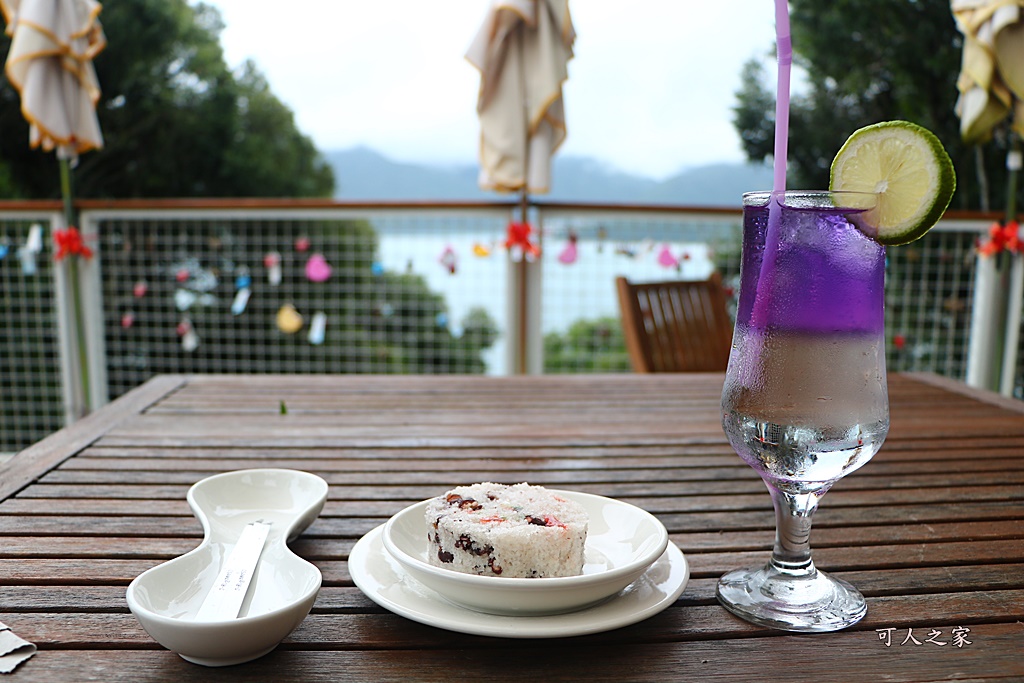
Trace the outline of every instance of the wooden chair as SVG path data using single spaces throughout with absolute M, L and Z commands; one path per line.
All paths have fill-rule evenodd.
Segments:
M 726 298 L 720 275 L 715 273 L 705 281 L 668 281 L 649 283 L 630 283 L 624 276 L 616 279 L 621 318 L 626 344 L 634 371 L 640 373 L 672 372 L 724 371 L 727 366 L 732 336 L 732 323 L 726 308 Z

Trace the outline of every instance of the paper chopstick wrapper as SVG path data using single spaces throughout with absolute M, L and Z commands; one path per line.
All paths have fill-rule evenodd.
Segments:
M 21 638 L 12 632 L 4 623 L 0 621 L 0 673 L 11 673 L 20 664 L 34 655 L 37 649 L 35 645 Z
M 216 582 L 196 614 L 195 621 L 213 621 L 235 619 L 239 614 L 271 527 L 268 523 L 254 522 L 245 527 L 238 541 L 232 550 L 218 576 Z

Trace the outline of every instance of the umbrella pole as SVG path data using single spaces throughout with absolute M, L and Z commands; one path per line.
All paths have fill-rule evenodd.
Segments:
M 517 284 L 518 288 L 517 335 L 517 374 L 528 374 L 527 360 L 528 330 L 528 311 L 527 298 L 528 294 L 527 277 L 528 271 L 527 256 L 525 251 L 516 265 L 518 271 Z M 520 195 L 520 219 L 525 225 L 528 221 L 528 198 L 525 184 Z
M 70 160 L 62 155 L 58 154 L 58 159 L 60 171 L 60 180 L 64 214 L 67 228 L 75 224 L 74 207 L 72 188 Z
M 1017 207 L 1018 178 L 1021 164 L 1022 145 L 1020 135 L 1011 129 L 1010 134 L 1010 148 L 1007 159 L 1008 178 L 1007 199 L 1006 222 L 1011 222 L 1016 219 Z
M 990 196 L 989 181 L 985 165 L 983 145 L 974 145 L 975 159 L 975 164 L 977 171 L 977 175 L 979 194 L 979 201 L 980 209 L 985 212 L 989 211 L 990 207 Z
M 82 417 L 91 411 L 91 387 L 89 367 L 89 358 L 85 335 L 85 326 L 79 279 L 77 254 L 70 254 L 66 257 L 68 261 L 68 276 L 72 301 L 74 333 L 78 370 L 78 375 L 81 380 L 81 397 L 80 409 L 75 410 L 76 418 Z M 74 206 L 70 161 L 58 153 L 60 176 L 65 222 L 65 229 L 76 225 Z

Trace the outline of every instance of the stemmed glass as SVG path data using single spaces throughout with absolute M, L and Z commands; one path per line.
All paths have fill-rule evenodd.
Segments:
M 884 247 L 867 237 L 853 224 L 874 206 L 875 195 L 839 192 L 763 193 L 744 194 L 744 225 L 740 293 L 733 344 L 722 396 L 723 428 L 734 450 L 761 475 L 771 494 L 776 512 L 776 540 L 771 558 L 765 566 L 728 572 L 718 581 L 717 598 L 728 610 L 749 621 L 779 629 L 803 632 L 833 631 L 852 625 L 867 613 L 864 598 L 855 588 L 814 568 L 809 542 L 812 517 L 820 499 L 838 479 L 865 464 L 881 447 L 889 427 L 883 324 Z

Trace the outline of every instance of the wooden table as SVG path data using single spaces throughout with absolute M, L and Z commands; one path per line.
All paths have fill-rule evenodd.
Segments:
M 790 635 L 743 623 L 720 607 L 713 596 L 716 578 L 730 568 L 764 562 L 772 546 L 774 518 L 764 485 L 727 445 L 719 423 L 720 375 L 457 377 L 161 376 L 14 457 L 0 472 L 0 620 L 41 649 L 11 675 L 11 681 L 67 681 L 608 680 L 757 680 L 773 674 L 786 681 L 1024 680 L 1024 405 L 929 376 L 891 376 L 892 426 L 888 441 L 872 462 L 842 481 L 822 501 L 811 542 L 819 566 L 853 582 L 869 597 L 869 616 L 851 630 L 832 634 Z M 492 479 L 567 488 L 619 498 L 655 512 L 690 561 L 692 578 L 677 603 L 644 622 L 601 634 L 550 640 L 492 638 L 459 634 L 406 620 L 375 605 L 354 586 L 345 561 L 356 540 L 405 506 L 460 484 Z M 202 530 L 184 501 L 188 486 L 213 473 L 265 466 L 305 469 L 327 479 L 331 491 L 322 515 L 292 547 L 323 571 L 324 584 L 312 613 L 274 653 L 254 662 L 220 670 L 190 664 L 152 642 L 126 607 L 124 589 L 136 575 L 199 544 Z

